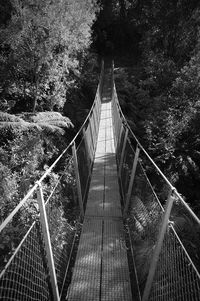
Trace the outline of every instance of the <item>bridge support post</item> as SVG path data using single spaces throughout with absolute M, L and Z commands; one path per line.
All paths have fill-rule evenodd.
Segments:
M 129 131 L 127 127 L 126 130 L 123 143 L 121 155 L 120 159 L 119 168 L 119 176 L 121 177 L 122 166 L 123 164 L 125 151 L 128 135 L 128 133 Z
M 90 115 L 89 123 L 88 128 L 89 126 L 90 134 L 92 149 L 92 161 L 94 157 L 94 144 L 95 146 L 94 137 L 94 128 L 92 126 L 92 118 Z
M 99 126 L 98 125 L 98 104 L 96 103 L 95 105 L 93 115 L 94 113 L 94 118 L 95 132 L 95 148 L 96 150 L 96 146 L 98 137 Z
M 157 242 L 154 251 L 152 259 L 149 270 L 149 272 L 146 283 L 142 299 L 142 301 L 148 301 L 150 295 L 154 277 L 156 270 L 159 258 L 160 252 L 161 254 L 161 249 L 163 244 L 164 238 L 168 225 L 170 215 L 173 204 L 174 199 L 174 195 L 173 194 L 174 190 L 170 189 L 170 193 L 169 193 L 166 205 L 165 211 L 164 211 L 162 220 L 161 227 L 159 232 Z
M 92 156 L 90 152 L 90 148 L 89 148 L 87 136 L 85 128 L 83 128 L 83 134 L 85 145 L 87 156 L 87 162 L 89 170 L 89 177 L 91 174 L 91 168 Z
M 120 142 L 123 130 L 123 125 L 121 122 L 121 126 L 119 132 L 118 139 L 116 147 L 116 152 L 117 156 L 116 154 L 117 161 L 118 167 L 120 162 L 119 156 L 120 154 L 119 155 Z
M 125 205 L 124 212 L 124 217 L 126 217 L 130 202 L 131 198 L 132 189 L 135 176 L 138 160 L 140 152 L 140 149 L 138 145 L 137 144 L 135 155 L 132 169 L 131 174 L 131 176 L 128 188 L 128 192 L 127 192 Z
M 114 144 L 116 150 L 116 135 L 117 137 L 116 132 L 116 115 L 115 104 L 113 100 L 112 102 L 112 107 L 113 119 L 112 119 L 114 134 Z
M 40 220 L 43 236 L 45 247 L 46 254 L 47 258 L 47 263 L 49 271 L 50 277 L 51 286 L 53 295 L 54 301 L 58 301 L 60 300 L 57 282 L 55 269 L 53 255 L 51 244 L 48 222 L 46 213 L 44 199 L 43 194 L 42 187 L 41 183 L 38 183 L 37 198 L 38 203 L 40 212 Z
M 113 115 L 113 121 L 114 135 L 114 139 L 115 149 L 117 152 L 117 148 L 119 139 L 119 133 L 120 135 L 119 131 L 120 131 L 119 129 L 120 125 L 119 123 L 121 122 L 116 102 L 113 101 L 113 109 L 112 107 Z
M 82 218 L 84 216 L 84 212 L 82 196 L 81 187 L 79 172 L 78 165 L 77 155 L 75 141 L 72 146 L 72 150 L 74 162 L 75 174 L 77 187 L 78 199 L 80 210 L 80 214 Z
M 93 125 L 94 133 L 94 137 L 96 141 L 97 134 L 97 130 L 96 117 L 96 104 L 93 109 L 93 112 L 91 117 L 91 121 Z M 94 143 L 95 145 L 95 142 Z
M 118 110 L 117 113 L 118 116 L 116 129 L 117 129 L 116 134 L 116 151 L 117 149 L 119 144 L 120 136 L 121 136 L 122 124 L 119 114 Z

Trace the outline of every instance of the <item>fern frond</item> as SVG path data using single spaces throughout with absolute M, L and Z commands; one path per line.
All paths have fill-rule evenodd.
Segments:
M 0 122 L 23 122 L 23 119 L 11 114 L 10 114 L 0 111 Z
M 45 123 L 47 124 L 58 127 L 63 128 L 69 128 L 71 127 L 71 123 L 69 123 L 63 120 L 50 120 Z M 40 124 L 39 122 L 38 124 Z
M 18 122 L 0 122 L 0 129 L 2 130 L 6 129 L 4 130 L 19 131 L 23 131 L 29 129 L 41 129 L 39 125 L 33 123 L 29 123 L 24 121 L 20 122 L 22 121 Z
M 61 128 L 57 126 L 43 123 L 40 123 L 40 127 L 41 127 L 45 135 L 46 133 L 46 135 L 53 134 L 63 135 L 65 134 L 65 130 L 64 130 Z

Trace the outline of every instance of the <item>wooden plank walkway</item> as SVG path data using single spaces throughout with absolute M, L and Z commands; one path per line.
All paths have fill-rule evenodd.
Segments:
M 102 104 L 100 126 L 94 164 L 87 204 L 82 232 L 81 235 L 74 269 L 71 284 L 68 291 L 67 300 L 72 301 L 128 301 L 132 300 L 130 280 L 125 241 L 125 235 L 123 226 L 116 164 L 113 133 L 111 107 L 111 97 L 105 97 Z M 106 88 L 104 88 L 104 95 L 106 95 Z

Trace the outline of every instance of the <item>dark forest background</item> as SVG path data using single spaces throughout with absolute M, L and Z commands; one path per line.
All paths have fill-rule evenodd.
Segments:
M 196 213 L 200 214 L 200 131 L 200 18 L 200 5 L 198 0 L 83 0 L 33 0 L 0 0 L 0 184 L 0 204 L 2 221 L 35 181 L 53 161 L 61 150 L 67 145 L 80 126 L 92 105 L 98 81 L 99 67 L 102 57 L 115 58 L 115 75 L 117 90 L 122 108 L 133 130 L 160 168 L 183 195 Z M 54 182 L 56 175 L 52 175 L 50 182 Z

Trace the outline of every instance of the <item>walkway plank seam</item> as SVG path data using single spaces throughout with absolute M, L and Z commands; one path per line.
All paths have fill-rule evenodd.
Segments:
M 67 300 L 72 301 L 113 301 L 117 300 L 128 301 L 132 300 L 127 254 L 123 224 L 118 183 L 117 170 L 115 156 L 111 108 L 111 97 L 105 97 L 108 87 L 104 87 L 103 100 L 101 107 L 101 114 L 100 125 L 91 181 L 82 232 L 81 235 L 75 264 L 71 283 L 68 292 Z

